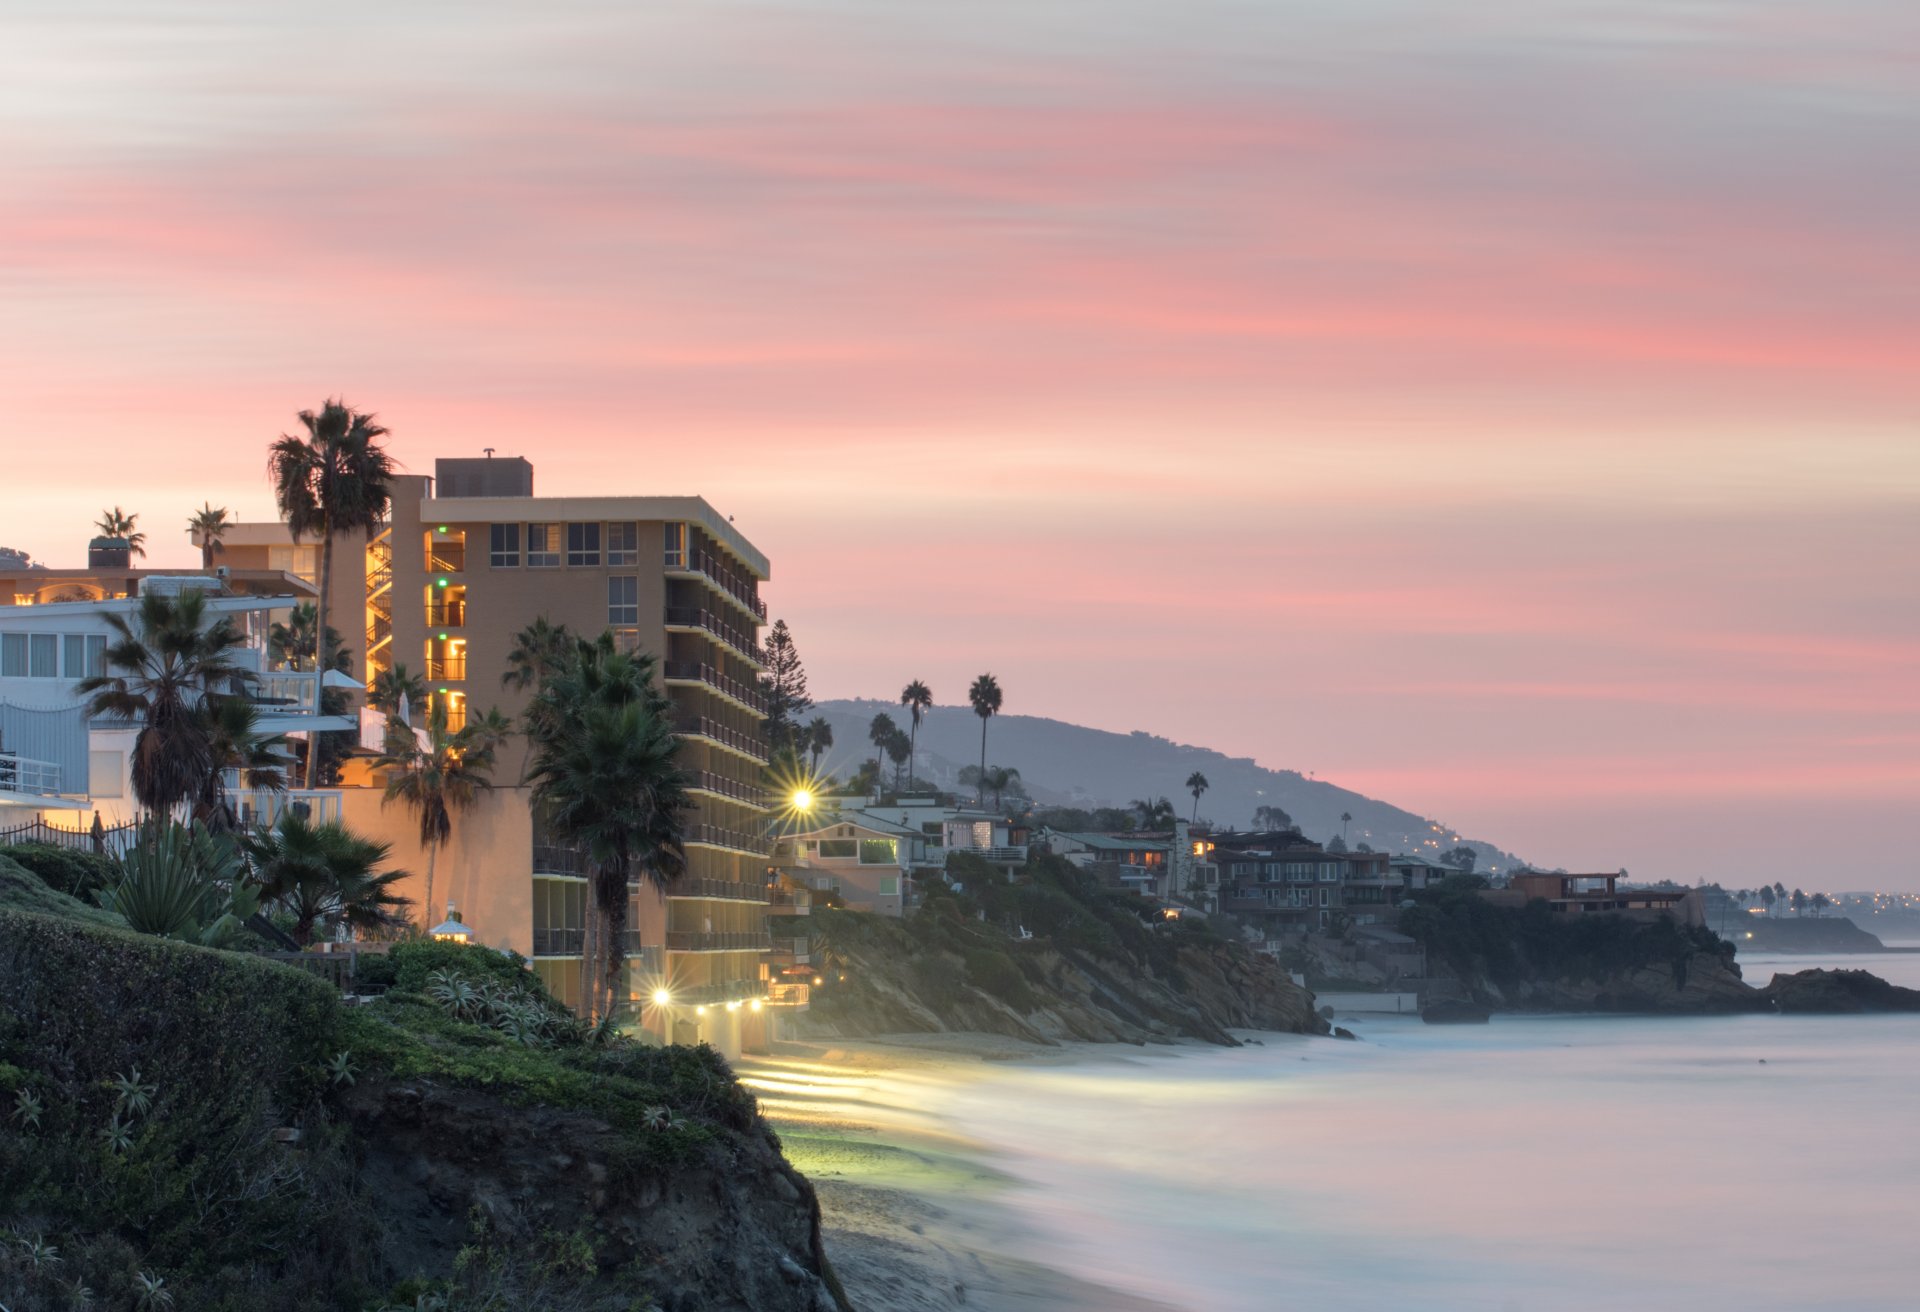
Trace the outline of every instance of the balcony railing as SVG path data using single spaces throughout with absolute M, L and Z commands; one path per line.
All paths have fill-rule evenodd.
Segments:
M 690 771 L 689 776 L 689 788 L 713 793 L 737 802 L 762 809 L 766 807 L 765 790 L 756 785 L 747 784 L 710 771 Z
M 342 794 L 336 790 L 310 790 L 292 789 L 280 792 L 261 789 L 228 791 L 227 800 L 242 828 L 272 827 L 288 811 L 303 814 L 314 824 L 340 823 L 342 816 Z
M 60 791 L 62 767 L 56 763 L 9 754 L 0 754 L 0 791 L 41 796 L 57 795 Z
M 532 864 L 534 874 L 554 874 L 584 876 L 589 873 L 589 861 L 585 853 L 576 848 L 560 845 L 535 843 L 532 850 Z
M 701 898 L 756 902 L 764 904 L 769 901 L 769 890 L 764 883 L 722 880 L 702 877 L 684 877 L 669 884 L 665 890 L 666 896 L 672 898 Z
M 1010 845 L 1006 846 L 976 847 L 948 847 L 943 850 L 948 854 L 964 853 L 988 862 L 999 863 L 1024 863 L 1028 856 L 1028 847 L 1024 845 Z
M 803 983 L 772 983 L 767 986 L 767 1004 L 771 1006 L 799 1008 L 808 1006 L 810 1001 L 810 985 Z
M 671 989 L 669 1005 L 673 1007 L 722 1004 L 735 1001 L 747 1001 L 757 998 L 768 998 L 769 989 L 759 979 L 743 979 L 708 984 L 687 986 Z
M 705 685 L 762 715 L 766 713 L 766 698 L 757 687 L 732 678 L 713 666 L 698 661 L 668 661 L 663 664 L 663 677 L 668 682 L 691 682 Z
M 439 627 L 460 627 L 464 625 L 465 601 L 454 601 L 442 603 L 428 603 L 425 608 L 427 625 Z
M 250 684 L 249 693 L 254 702 L 264 707 L 310 713 L 317 712 L 321 675 L 316 672 L 283 671 L 260 676 Z
M 771 935 L 765 931 L 745 931 L 713 932 L 668 930 L 665 935 L 667 951 L 765 951 L 771 946 Z
M 667 605 L 664 609 L 664 622 L 668 628 L 690 628 L 703 631 L 723 642 L 744 659 L 755 665 L 764 665 L 764 654 L 757 645 L 751 632 L 728 622 L 718 615 L 703 608 Z
M 466 679 L 466 658 L 429 658 L 426 664 L 426 677 L 431 681 L 460 681 Z
M 770 893 L 767 901 L 775 914 L 802 915 L 810 914 L 811 900 L 811 890 L 800 890 L 774 889 Z
M 738 571 L 717 554 L 697 549 L 668 563 L 667 573 L 697 574 L 763 623 L 767 620 L 767 606 L 758 598 L 756 587 L 740 583 Z
M 578 956 L 584 953 L 584 928 L 541 929 L 534 928 L 533 935 L 533 956 Z
M 705 738 L 747 756 L 764 765 L 769 760 L 769 750 L 763 739 L 731 728 L 710 717 L 683 715 L 676 720 L 675 732 L 683 736 Z
M 690 844 L 706 844 L 763 856 L 772 855 L 773 841 L 765 835 L 729 829 L 705 823 L 695 823 L 685 827 L 685 841 Z

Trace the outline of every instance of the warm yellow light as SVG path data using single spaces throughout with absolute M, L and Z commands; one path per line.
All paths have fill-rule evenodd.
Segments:
M 727 1002 L 726 1007 L 727 1011 L 732 1012 L 736 1011 L 742 1006 L 738 1000 Z
M 802 812 L 808 812 L 812 810 L 814 803 L 814 796 L 810 789 L 802 788 L 794 791 L 791 800 L 794 810 Z
M 755 1013 L 761 1012 L 763 1008 L 763 1002 L 759 999 L 754 999 L 750 1005 L 750 1010 Z
M 657 1006 L 665 1007 L 671 1004 L 671 994 L 666 988 L 658 988 L 653 991 L 651 997 L 653 1003 Z
M 824 982 L 823 978 L 819 976 L 814 976 L 812 982 L 816 986 L 821 986 Z
M 707 1010 L 706 1006 L 703 1005 L 696 1007 L 696 1014 L 703 1016 L 705 1015 Z

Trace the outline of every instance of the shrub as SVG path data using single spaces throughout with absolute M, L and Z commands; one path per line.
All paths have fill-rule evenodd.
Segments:
M 1005 1002 L 1018 1011 L 1029 1014 L 1035 1007 L 1035 1000 L 1024 976 L 1017 965 L 1006 954 L 985 949 L 969 948 L 964 953 L 967 975 L 976 986 Z
M 420 938 L 394 945 L 388 955 L 393 971 L 392 987 L 409 992 L 424 992 L 429 978 L 437 971 L 447 970 L 477 986 L 490 983 L 503 988 L 532 990 L 545 1000 L 552 1000 L 536 974 L 527 968 L 527 959 L 514 952 L 503 952 L 475 944 L 460 944 Z
M 118 881 L 118 865 L 111 857 L 95 853 L 71 850 L 48 844 L 19 844 L 5 847 L 4 855 L 42 880 L 51 887 L 84 902 L 91 902 L 98 891 Z

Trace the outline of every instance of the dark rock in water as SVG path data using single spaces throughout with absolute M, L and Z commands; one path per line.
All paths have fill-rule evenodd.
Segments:
M 1429 1024 L 1464 1024 L 1487 1023 L 1491 1017 L 1488 1009 L 1475 1003 L 1462 1000 L 1445 1000 L 1433 1003 L 1422 1009 L 1420 1014 L 1423 1021 Z
M 1356 1040 L 1357 1036 L 1351 1031 L 1343 1027 L 1335 1026 L 1332 1031 L 1332 1037 L 1337 1039 Z
M 1791 1014 L 1847 1014 L 1920 1012 L 1920 991 L 1893 985 L 1866 971 L 1811 969 L 1788 975 L 1776 975 L 1762 993 L 1779 1012 Z

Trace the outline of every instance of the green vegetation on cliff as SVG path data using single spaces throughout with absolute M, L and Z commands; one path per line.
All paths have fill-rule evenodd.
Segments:
M 830 1301 L 811 1186 L 783 1161 L 750 1096 L 709 1048 L 647 1048 L 580 1024 L 513 958 L 481 948 L 419 942 L 394 949 L 389 994 L 368 1006 L 347 1007 L 319 977 L 256 957 L 135 934 L 0 856 L 0 1229 L 0 1304 L 15 1312 L 43 1312 L 94 1305 L 231 1312 L 357 1312 L 424 1303 L 452 1312 L 542 1307 L 553 1312 L 632 1312 L 636 1309 L 814 1309 Z

